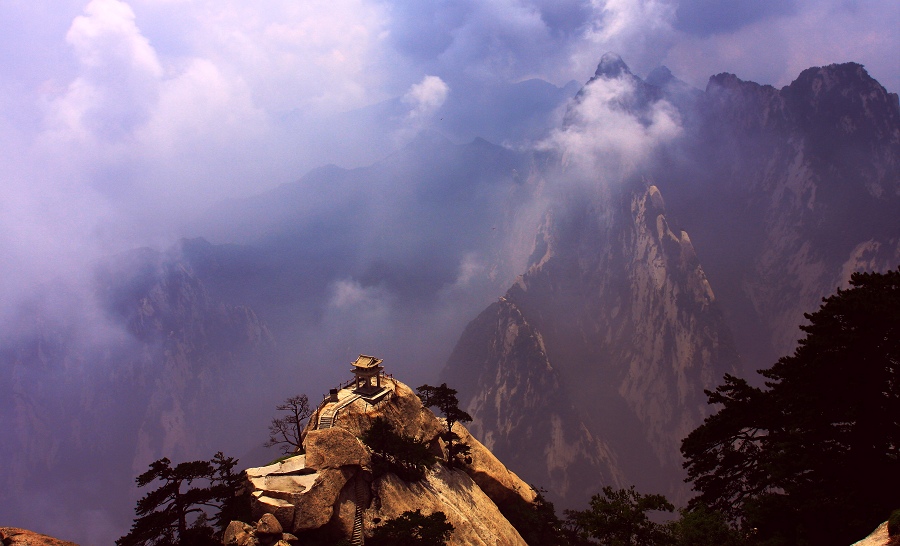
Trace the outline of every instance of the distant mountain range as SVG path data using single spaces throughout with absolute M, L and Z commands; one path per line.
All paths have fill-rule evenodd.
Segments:
M 660 68 L 642 81 L 617 57 L 607 56 L 583 91 L 532 81 L 495 92 L 492 113 L 494 138 L 540 142 L 532 148 L 506 148 L 479 138 L 461 145 L 430 131 L 369 167 L 348 170 L 329 165 L 257 197 L 218 205 L 193 227 L 190 236 L 164 251 L 137 249 L 97 263 L 85 292 L 54 284 L 17 311 L 17 322 L 0 339 L 0 513 L 5 523 L 90 543 L 107 543 L 127 531 L 137 493 L 132 478 L 156 458 L 209 458 L 217 449 L 241 458 L 244 466 L 266 463 L 266 453 L 255 454 L 277 403 L 291 394 L 324 394 L 358 352 L 383 355 L 387 367 L 414 385 L 444 375 L 475 419 L 470 430 L 525 481 L 544 487 L 562 507 L 579 505 L 604 484 L 628 485 L 685 499 L 677 444 L 708 412 L 702 390 L 716 385 L 725 371 L 749 374 L 791 350 L 802 315 L 858 269 L 886 269 L 900 264 L 900 110 L 897 95 L 888 93 L 856 63 L 810 69 L 781 91 L 723 74 L 712 77 L 705 91 L 695 90 Z M 610 85 L 619 90 L 604 107 L 639 135 L 653 136 L 672 120 L 670 135 L 627 161 L 603 156 L 594 169 L 575 171 L 574 152 L 554 143 L 554 133 L 587 137 L 604 124 L 582 126 L 586 109 Z
M 679 441 L 709 413 L 703 389 L 713 389 L 725 373 L 751 375 L 793 349 L 804 313 L 817 309 L 819 300 L 847 282 L 852 271 L 890 269 L 900 262 L 900 115 L 897 95 L 889 93 L 855 63 L 808 69 L 781 91 L 723 74 L 712 77 L 705 92 L 694 91 L 662 69 L 641 81 L 617 56 L 607 55 L 572 105 L 566 123 L 579 124 L 578 102 L 590 100 L 593 86 L 624 86 L 628 91 L 608 97 L 609 107 L 646 121 L 661 106 L 676 108 L 684 132 L 666 143 L 626 179 L 601 191 L 589 186 L 548 210 L 536 236 L 531 261 L 505 294 L 468 325 L 442 373 L 446 381 L 459 386 L 466 409 L 476 418 L 470 429 L 525 479 L 549 487 L 551 498 L 565 506 L 581 505 L 604 484 L 631 485 L 682 501 L 688 497 L 680 466 Z M 532 177 L 551 181 L 567 169 L 564 156 L 533 171 Z

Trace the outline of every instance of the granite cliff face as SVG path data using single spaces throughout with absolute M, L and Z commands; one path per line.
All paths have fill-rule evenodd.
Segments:
M 208 457 L 210 439 L 241 412 L 240 401 L 227 399 L 235 384 L 246 382 L 274 342 L 265 324 L 246 306 L 229 305 L 214 299 L 189 264 L 178 257 L 139 249 L 98 266 L 93 286 L 94 300 L 67 315 L 52 307 L 52 298 L 22 311 L 21 321 L 38 325 L 34 335 L 4 346 L 0 396 L 2 429 L 15 431 L 0 442 L 0 514 L 23 525 L 62 535 L 72 526 L 84 525 L 88 515 L 109 511 L 122 519 L 115 521 L 101 518 L 78 530 L 92 542 L 107 543 L 124 533 L 120 527 L 131 518 L 133 476 L 143 471 L 148 463 L 165 455 L 187 460 Z M 107 335 L 101 350 L 84 341 L 84 334 Z M 61 482 L 67 484 L 63 491 L 56 490 Z M 55 499 L 49 508 L 47 498 Z
M 590 96 L 592 85 L 630 91 L 610 98 L 606 107 L 649 128 L 655 113 L 675 111 L 680 133 L 644 156 L 628 183 L 599 176 L 581 193 L 553 201 L 537 233 L 530 266 L 502 298 L 469 324 L 448 361 L 443 378 L 460 389 L 467 410 L 476 418 L 470 428 L 527 480 L 549 488 L 564 505 L 578 505 L 603 485 L 636 484 L 640 490 L 662 492 L 679 502 L 687 493 L 680 481 L 680 441 L 708 412 L 704 390 L 718 384 L 723 374 L 766 367 L 794 347 L 803 315 L 856 271 L 891 269 L 900 259 L 900 112 L 897 95 L 887 92 L 856 63 L 808 69 L 781 91 L 724 74 L 712 77 L 705 91 L 693 90 L 661 68 L 642 81 L 615 55 L 604 55 L 594 77 L 574 99 L 565 124 L 584 123 L 578 106 Z M 544 192 L 566 167 L 564 154 L 535 167 L 530 179 L 541 179 Z M 606 129 L 600 124 L 584 125 L 582 138 Z M 655 184 L 633 181 L 641 175 Z M 518 454 L 541 454 L 529 460 Z
M 606 484 L 661 488 L 676 498 L 681 498 L 679 441 L 706 415 L 704 388 L 711 388 L 723 373 L 734 371 L 738 359 L 708 283 L 687 233 L 670 227 L 658 188 L 637 185 L 607 199 L 549 212 L 538 235 L 532 265 L 499 301 L 488 308 L 464 332 L 444 371 L 445 379 L 466 394 L 465 409 L 476 419 L 471 426 L 492 450 L 533 483 L 543 485 L 566 504 L 582 503 Z
M 794 348 L 803 313 L 816 308 L 821 297 L 846 284 L 852 271 L 890 269 L 900 262 L 900 225 L 895 218 L 900 207 L 900 111 L 897 94 L 889 93 L 856 63 L 806 69 L 795 81 L 780 90 L 722 74 L 712 77 L 693 114 L 697 129 L 682 143 L 683 161 L 665 164 L 668 176 L 659 178 L 674 210 L 687 224 L 703 257 L 749 370 L 765 367 Z
M 384 418 L 398 431 L 429 442 L 435 452 L 445 456 L 443 442 L 439 437 L 445 426 L 406 385 L 394 379 L 382 378 L 389 392 L 383 399 L 370 402 L 347 389 L 340 390 L 335 401 L 324 401 L 306 429 L 304 443 L 305 453 L 269 466 L 247 470 L 255 519 L 266 513 L 273 514 L 285 530 L 303 539 L 309 533 L 338 539 L 371 534 L 373 527 L 406 511 L 420 510 L 427 515 L 441 510 L 455 529 L 448 543 L 456 545 L 525 545 L 524 539 L 503 514 L 503 510 L 535 501 L 535 492 L 506 467 L 487 449 L 458 424 L 453 428 L 471 448 L 472 464 L 454 470 L 437 463 L 427 470 L 422 480 L 407 482 L 393 473 L 373 473 L 372 452 L 358 439 L 377 417 Z

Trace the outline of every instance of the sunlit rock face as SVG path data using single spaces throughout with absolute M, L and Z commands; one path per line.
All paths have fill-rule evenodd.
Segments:
M 345 390 L 340 391 L 340 409 L 329 428 L 320 428 L 315 416 L 311 420 L 304 439 L 305 453 L 269 466 L 247 469 L 254 519 L 265 513 L 273 514 L 284 528 L 303 538 L 305 533 L 314 532 L 337 540 L 352 538 L 355 523 L 363 535 L 371 535 L 374 526 L 408 511 L 420 510 L 425 515 L 440 511 L 455 528 L 448 543 L 455 545 L 526 545 L 519 533 L 504 516 L 500 508 L 535 501 L 535 491 L 508 469 L 482 444 L 470 436 L 460 423 L 453 428 L 471 448 L 471 463 L 451 470 L 439 462 L 429 468 L 421 480 L 406 481 L 391 473 L 373 474 L 371 454 L 359 438 L 377 417 L 385 419 L 397 430 L 430 443 L 435 452 L 447 456 L 440 436 L 446 427 L 419 399 L 408 386 L 396 380 L 383 378 L 382 382 L 392 392 L 373 405 Z
M 465 406 L 475 419 L 471 429 L 528 481 L 548 488 L 564 504 L 579 504 L 605 485 L 653 487 L 677 498 L 683 497 L 679 452 L 680 440 L 707 415 L 704 388 L 712 388 L 723 373 L 735 371 L 737 357 L 706 277 L 687 234 L 670 226 L 658 188 L 639 184 L 594 202 L 587 201 L 548 213 L 538 235 L 531 266 L 499 301 L 492 305 L 468 326 L 449 361 L 444 376 L 465 395 Z
M 5 546 L 78 546 L 77 544 L 27 530 L 23 529 L 8 527 L 0 527 L 0 542 Z

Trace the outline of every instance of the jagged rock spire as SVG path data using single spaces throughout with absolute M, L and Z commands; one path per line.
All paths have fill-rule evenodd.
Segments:
M 609 78 L 617 78 L 624 74 L 632 74 L 626 64 L 618 54 L 611 52 L 607 52 L 602 56 L 594 76 Z

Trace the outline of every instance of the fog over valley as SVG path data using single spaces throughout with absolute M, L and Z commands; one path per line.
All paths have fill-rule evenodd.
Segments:
M 803 318 L 856 271 L 889 270 L 900 264 L 900 65 L 900 5 L 892 1 L 795 0 L 726 4 L 696 0 L 284 1 L 68 0 L 0 3 L 0 525 L 23 527 L 87 545 L 111 543 L 128 531 L 139 492 L 133 478 L 161 456 L 178 463 L 226 452 L 243 467 L 264 465 L 279 454 L 263 447 L 276 403 L 304 392 L 312 403 L 350 376 L 350 363 L 361 353 L 383 357 L 386 371 L 410 386 L 448 382 L 474 420 L 468 430 L 526 482 L 545 488 L 558 509 L 580 507 L 605 484 L 662 493 L 681 506 L 690 497 L 677 447 L 709 412 L 703 390 L 715 388 L 727 372 L 763 384 L 755 372 L 794 350 Z

